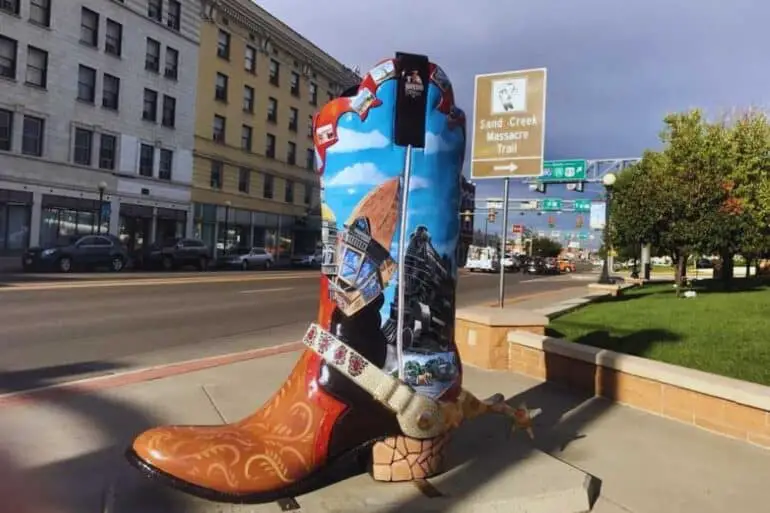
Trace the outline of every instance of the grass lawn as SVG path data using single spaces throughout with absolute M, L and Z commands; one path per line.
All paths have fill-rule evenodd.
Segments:
M 698 297 L 689 299 L 677 298 L 671 284 L 648 286 L 627 291 L 620 297 L 606 299 L 554 320 L 549 326 L 550 335 L 589 345 L 687 367 L 770 386 L 770 281 L 739 279 L 735 280 L 732 291 L 722 291 L 716 282 L 702 281 L 697 285 Z

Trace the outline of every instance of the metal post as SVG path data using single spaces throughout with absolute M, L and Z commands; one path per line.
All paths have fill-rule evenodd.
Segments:
M 605 256 L 599 282 L 601 284 L 611 284 L 609 273 L 610 273 L 609 265 L 610 255 L 610 223 L 611 193 L 611 187 L 606 187 L 605 217 L 604 236 Z
M 489 244 L 487 242 L 488 240 L 488 227 L 489 219 L 488 214 L 485 220 L 484 239 L 484 245 L 485 247 Z
M 406 148 L 405 164 L 402 183 L 398 250 L 397 285 L 397 324 L 396 343 L 398 374 L 399 379 L 403 381 L 404 377 L 403 352 L 403 334 L 405 318 L 405 263 L 406 251 L 408 203 L 409 197 L 411 172 L 412 146 L 408 145 Z
M 104 193 L 104 189 L 100 187 L 99 190 L 99 207 L 97 217 L 97 234 L 101 234 L 102 219 L 103 201 Z
M 509 192 L 510 178 L 505 178 L 504 181 L 503 216 L 502 223 L 502 235 L 500 261 L 499 301 L 500 308 L 504 308 L 505 282 L 505 268 L 502 260 L 505 254 L 507 235 L 508 209 L 509 205 Z

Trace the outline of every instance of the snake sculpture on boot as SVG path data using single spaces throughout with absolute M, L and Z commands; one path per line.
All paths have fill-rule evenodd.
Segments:
M 319 314 L 303 338 L 306 347 L 285 383 L 260 410 L 238 422 L 217 426 L 162 426 L 140 433 L 126 453 L 128 460 L 148 476 L 194 495 L 221 502 L 260 503 L 298 496 L 360 471 L 371 462 L 372 477 L 385 482 L 427 478 L 440 472 L 449 435 L 463 421 L 485 413 L 501 413 L 514 419 L 514 427 L 530 432 L 531 411 L 506 405 L 499 394 L 483 402 L 462 388 L 462 367 L 454 340 L 454 326 L 461 174 L 465 145 L 465 115 L 455 106 L 452 86 L 441 68 L 419 55 L 399 54 L 376 65 L 358 84 L 324 106 L 314 117 L 315 162 L 321 180 L 323 257 Z

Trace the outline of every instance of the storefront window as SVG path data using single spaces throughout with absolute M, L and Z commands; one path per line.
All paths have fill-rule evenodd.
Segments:
M 46 208 L 42 211 L 40 241 L 41 246 L 46 246 L 55 245 L 61 242 L 63 238 L 92 234 L 97 232 L 97 224 L 98 214 L 93 211 L 80 210 L 60 208 Z M 102 219 L 102 233 L 107 233 L 109 228 L 109 219 Z
M 0 251 L 19 251 L 24 250 L 28 246 L 30 227 L 30 208 L 26 205 L 0 204 Z

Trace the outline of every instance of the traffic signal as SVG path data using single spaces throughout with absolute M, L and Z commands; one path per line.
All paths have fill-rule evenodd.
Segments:
M 544 194 L 547 192 L 547 184 L 546 184 L 542 182 L 536 182 L 534 190 L 536 192 Z
M 496 212 L 494 211 L 490 211 L 488 214 L 488 222 L 493 223 L 495 222 L 496 216 Z
M 555 226 L 555 220 L 554 216 L 549 216 L 548 219 L 548 224 L 550 228 L 556 227 Z
M 582 228 L 584 224 L 584 219 L 582 215 L 578 215 L 576 219 L 576 227 L 578 228 Z
M 585 182 L 582 182 L 582 181 L 575 184 L 575 192 L 579 192 L 580 193 L 584 192 L 584 186 Z

